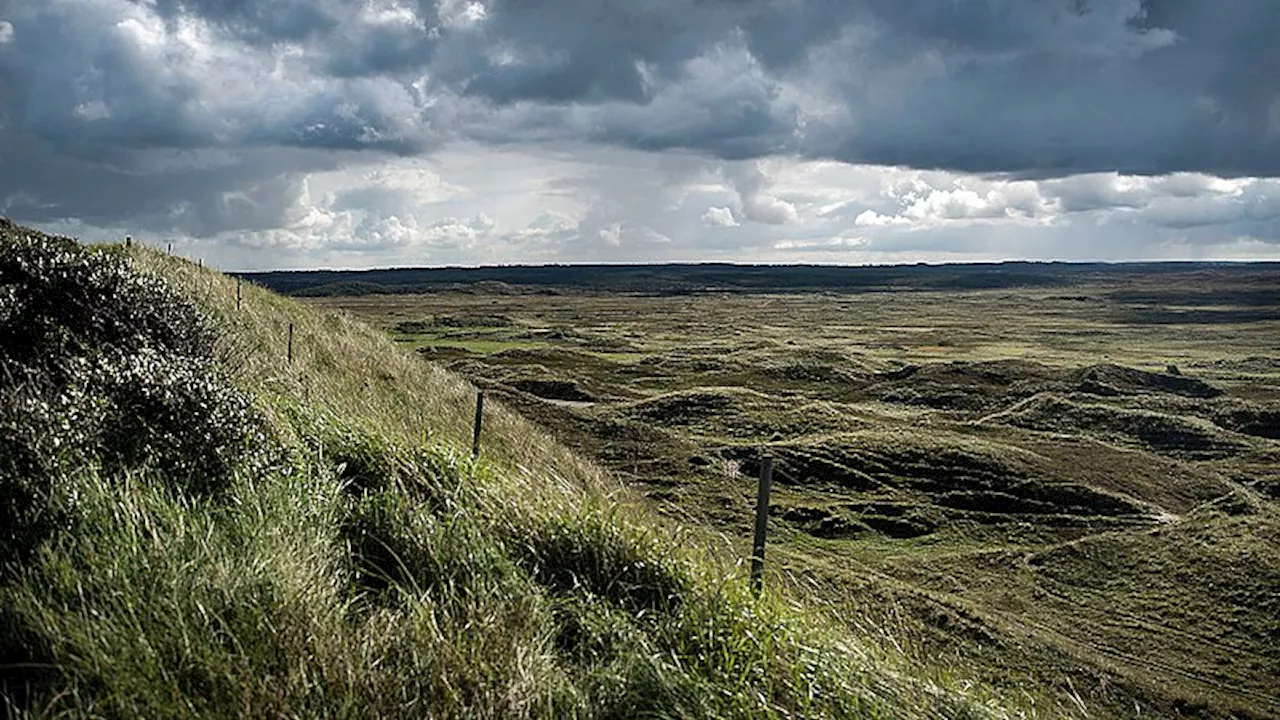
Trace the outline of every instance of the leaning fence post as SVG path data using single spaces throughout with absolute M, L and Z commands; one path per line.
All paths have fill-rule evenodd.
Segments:
M 762 588 L 765 551 L 769 506 L 769 498 L 771 487 L 773 467 L 773 457 L 765 455 L 761 460 L 759 479 L 751 570 L 751 582 L 754 590 L 758 593 Z
M 288 327 L 287 358 L 288 364 L 292 365 L 293 357 L 293 346 L 294 328 L 293 323 L 289 323 Z
M 472 453 L 473 457 L 478 457 L 480 448 L 480 443 L 483 415 L 484 391 L 478 391 L 476 398 Z

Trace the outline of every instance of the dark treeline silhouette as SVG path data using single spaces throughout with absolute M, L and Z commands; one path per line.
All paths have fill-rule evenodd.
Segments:
M 1068 286 L 1107 277 L 1221 273 L 1247 284 L 1280 279 L 1280 263 L 1062 263 L 1010 262 L 975 264 L 865 266 L 713 264 L 492 266 L 486 267 L 401 268 L 355 271 L 328 270 L 245 273 L 244 277 L 276 291 L 291 295 L 314 296 L 434 292 L 472 288 L 492 292 L 524 292 L 576 290 L 673 294 L 707 292 L 776 292 L 799 291 L 853 292 L 869 290 L 949 290 Z

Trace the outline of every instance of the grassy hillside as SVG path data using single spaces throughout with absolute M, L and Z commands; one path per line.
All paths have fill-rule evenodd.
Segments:
M 343 315 L 320 312 L 246 284 L 237 308 L 237 281 L 144 248 L 95 248 L 5 225 L 0 230 L 0 491 L 6 501 L 0 540 L 0 704 L 8 715 L 43 717 L 895 717 L 982 718 L 1034 714 L 1030 698 L 1013 711 L 978 686 L 907 665 L 889 637 L 856 636 L 777 590 L 753 597 L 735 563 L 711 551 L 710 539 L 646 516 L 602 473 L 502 407 L 489 407 L 482 458 L 468 457 L 473 389 L 461 379 L 394 347 L 383 335 Z M 295 337 L 292 364 L 285 357 L 289 325 Z
M 473 379 L 565 442 L 609 466 L 663 513 L 722 532 L 744 548 L 750 537 L 755 457 L 763 446 L 776 458 L 771 561 L 805 579 L 817 597 L 841 605 L 841 614 L 889 624 L 922 663 L 944 664 L 1015 692 L 1038 691 L 1098 717 L 1274 718 L 1280 713 L 1280 319 L 1280 272 L 1268 265 L 1108 275 L 1056 289 L 648 296 L 610 292 L 515 296 L 474 292 L 311 299 L 315 306 L 345 308 L 385 328 L 400 343 Z M 1249 272 L 1269 282 L 1244 282 Z

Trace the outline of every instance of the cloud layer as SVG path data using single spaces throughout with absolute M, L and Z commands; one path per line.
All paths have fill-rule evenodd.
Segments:
M 433 247 L 439 261 L 776 256 L 806 252 L 853 259 L 932 251 L 937 256 L 1072 256 L 1079 231 L 1131 239 L 1124 247 L 1223 248 L 1220 253 L 1271 256 L 1278 231 L 1275 178 L 1280 170 L 1280 4 L 1269 0 L 1043 0 L 647 0 L 617 4 L 572 0 L 47 0 L 0 5 L 0 214 L 94 234 L 128 228 L 213 244 L 243 263 L 437 261 L 410 249 Z

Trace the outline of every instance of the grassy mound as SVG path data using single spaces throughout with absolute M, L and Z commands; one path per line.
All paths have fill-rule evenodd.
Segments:
M 1003 412 L 990 416 L 984 421 L 995 421 L 1035 430 L 1090 435 L 1116 442 L 1141 446 L 1162 454 L 1195 458 L 1211 458 L 1247 451 L 1250 445 L 1243 437 L 1222 429 L 1208 420 L 1147 410 L 1138 410 L 1093 403 L 1081 403 L 1047 393 L 1034 397 Z
M 1062 370 L 1035 362 L 1020 360 L 998 360 L 1000 361 L 936 363 L 922 366 L 912 365 L 878 375 L 868 390 L 869 395 L 890 402 L 929 407 L 946 410 L 969 411 L 989 410 L 1048 389 L 1068 389 L 1070 380 Z
M 755 597 L 732 564 L 708 555 L 702 540 L 641 515 L 601 473 L 499 406 L 488 414 L 482 460 L 467 457 L 472 388 L 344 316 L 322 314 L 248 285 L 238 303 L 236 281 L 146 249 L 90 249 L 20 228 L 4 227 L 0 241 L 0 488 L 7 498 L 0 572 L 0 707 L 18 716 L 127 717 L 1009 717 L 980 688 L 916 672 L 889 647 L 851 636 L 777 592 Z M 293 362 L 286 359 L 286 339 L 293 330 Z
M 1252 401 L 1236 397 L 1224 396 L 1208 400 L 1168 395 L 1146 395 L 1129 399 L 1127 404 L 1134 408 L 1168 414 L 1203 418 L 1224 429 L 1233 432 L 1265 439 L 1280 440 L 1280 403 Z
M 598 398 L 575 381 L 554 379 L 526 379 L 514 380 L 511 385 L 516 389 L 544 399 L 557 400 L 572 402 L 595 402 Z
M 830 504 L 787 508 L 780 516 L 817 537 L 853 537 L 870 530 L 890 538 L 911 538 L 926 535 L 952 523 L 979 524 L 1031 521 L 1042 527 L 1142 521 L 1149 510 L 1128 496 L 1069 481 L 1054 479 L 1054 467 L 1046 458 L 1007 446 L 945 433 L 926 436 L 910 432 L 861 431 L 812 440 L 774 444 L 776 482 L 785 487 L 829 491 L 828 497 L 847 498 Z M 754 473 L 751 457 L 739 453 L 736 458 Z
M 619 406 L 616 413 L 621 417 L 665 428 L 677 428 L 693 435 L 744 441 L 752 439 L 789 438 L 810 434 L 844 431 L 858 427 L 860 423 L 846 417 L 827 404 L 790 398 L 776 398 L 754 391 L 733 387 L 702 387 L 697 389 L 677 391 Z
M 1098 364 L 1083 369 L 1077 375 L 1080 391 L 1098 395 L 1122 395 L 1142 393 L 1164 393 L 1196 398 L 1213 398 L 1221 395 L 1222 391 L 1196 379 L 1168 373 L 1154 373 L 1112 364 Z
M 1198 379 L 1166 373 L 1155 373 L 1112 364 L 1098 364 L 1071 370 L 1025 360 L 1006 359 L 993 361 L 936 363 L 922 366 L 910 365 L 900 369 L 879 374 L 867 389 L 868 395 L 890 402 L 957 411 L 992 411 L 1041 393 L 1083 393 L 1095 396 L 1192 399 L 1200 400 L 1222 396 L 1222 391 Z

